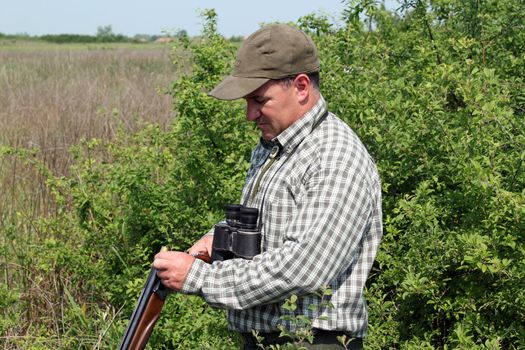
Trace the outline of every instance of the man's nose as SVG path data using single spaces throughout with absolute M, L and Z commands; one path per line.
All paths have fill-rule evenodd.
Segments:
M 246 116 L 247 120 L 251 121 L 255 121 L 260 115 L 260 111 L 256 104 L 248 100 L 247 102 L 246 109 Z

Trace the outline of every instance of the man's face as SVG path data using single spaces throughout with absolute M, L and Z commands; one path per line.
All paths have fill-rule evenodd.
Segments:
M 261 131 L 262 137 L 267 140 L 271 140 L 296 121 L 301 115 L 298 102 L 293 82 L 289 87 L 279 82 L 271 80 L 258 89 L 245 97 L 247 104 L 246 118 L 250 121 L 254 121 Z

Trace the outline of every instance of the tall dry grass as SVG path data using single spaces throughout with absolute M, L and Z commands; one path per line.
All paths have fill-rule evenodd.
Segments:
M 35 147 L 41 150 L 58 152 L 65 149 L 82 138 L 101 137 L 111 137 L 114 131 L 115 119 L 122 121 L 131 130 L 135 128 L 137 119 L 144 119 L 166 124 L 172 117 L 170 98 L 166 94 L 159 93 L 159 89 L 166 88 L 174 79 L 174 68 L 170 58 L 171 50 L 169 46 L 156 46 L 151 49 L 115 46 L 108 48 L 94 48 L 83 50 L 71 50 L 63 49 L 30 51 L 26 50 L 20 51 L 12 50 L 0 52 L 0 142 L 14 146 Z
M 147 45 L 125 46 L 120 45 L 79 47 L 71 46 L 45 45 L 32 48 L 0 50 L 0 145 L 35 149 L 38 157 L 54 172 L 59 175 L 65 173 L 70 161 L 68 148 L 83 139 L 100 138 L 105 139 L 113 137 L 118 124 L 133 132 L 139 126 L 141 121 L 151 121 L 166 125 L 173 117 L 170 97 L 163 92 L 174 79 L 175 70 L 171 59 L 172 51 L 170 46 Z M 7 207 L 16 208 L 20 199 L 44 205 L 40 185 L 34 172 L 15 158 L 4 159 L 0 163 L 0 182 L 2 189 L 0 196 L 0 215 Z
M 0 344 L 2 349 L 24 349 L 30 344 L 41 344 L 34 348 L 67 348 L 61 336 L 67 328 L 65 313 L 67 303 L 69 310 L 83 297 L 67 290 L 74 290 L 68 275 L 60 271 L 46 272 L 47 268 L 36 268 L 39 247 L 44 246 L 51 230 L 45 227 L 45 217 L 52 216 L 57 209 L 38 164 L 42 164 L 57 176 L 66 174 L 71 161 L 69 148 L 82 140 L 97 139 L 111 139 L 119 128 L 132 132 L 140 128 L 143 122 L 154 122 L 167 126 L 173 118 L 171 97 L 164 93 L 175 79 L 176 69 L 173 64 L 173 55 L 171 46 L 147 45 L 123 45 L 115 44 L 102 46 L 54 45 L 29 45 L 23 42 L 22 46 L 0 47 L 0 299 Z M 107 309 L 107 313 L 101 308 L 101 327 L 106 327 L 105 318 L 115 317 L 115 310 Z M 86 348 L 98 348 L 101 339 L 86 339 Z M 33 339 L 35 329 L 49 337 Z M 94 337 L 102 337 L 107 329 L 102 328 Z M 82 317 L 83 305 L 74 317 Z

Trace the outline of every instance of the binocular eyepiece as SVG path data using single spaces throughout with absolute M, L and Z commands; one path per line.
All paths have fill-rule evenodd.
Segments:
M 236 227 L 240 227 L 246 229 L 255 229 L 257 225 L 258 217 L 258 209 L 256 208 L 245 207 L 239 204 L 228 204 L 225 206 L 226 222 L 231 226 Z
M 212 246 L 212 261 L 222 261 L 234 258 L 252 259 L 256 255 L 260 254 L 261 233 L 257 226 L 259 212 L 257 208 L 246 207 L 239 204 L 227 204 L 225 207 L 226 222 L 222 222 L 214 226 L 214 236 Z

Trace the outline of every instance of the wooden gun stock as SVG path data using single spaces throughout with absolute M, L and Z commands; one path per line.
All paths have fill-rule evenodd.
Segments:
M 133 312 L 123 337 L 118 348 L 120 350 L 143 350 L 146 345 L 157 320 L 159 317 L 165 301 L 171 290 L 163 285 L 157 275 L 157 270 L 152 267 L 143 289 L 139 297 L 138 303 Z M 208 255 L 201 254 L 193 256 L 208 263 L 212 260 Z M 163 248 L 161 251 L 168 250 Z

